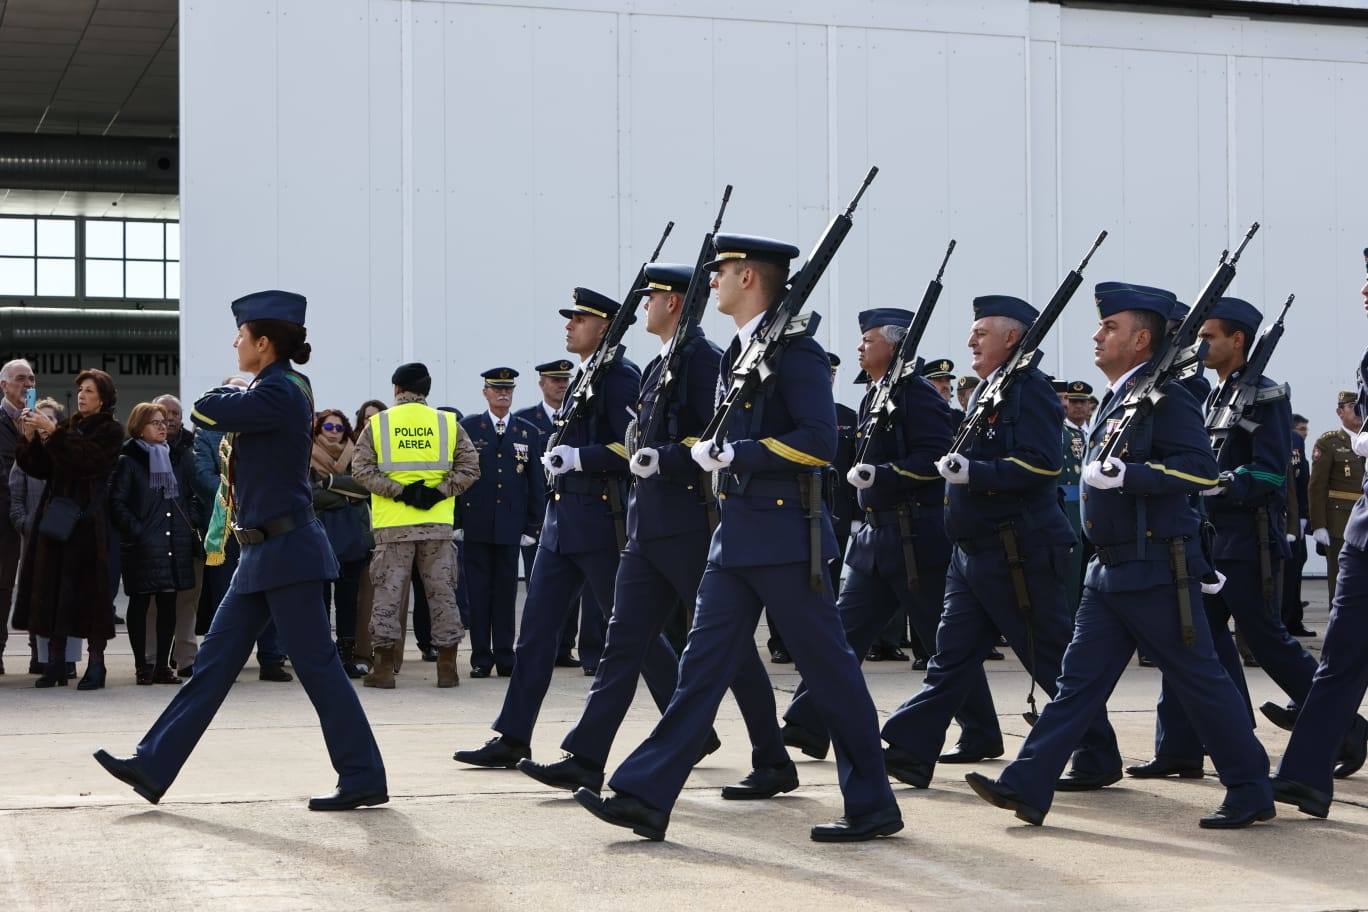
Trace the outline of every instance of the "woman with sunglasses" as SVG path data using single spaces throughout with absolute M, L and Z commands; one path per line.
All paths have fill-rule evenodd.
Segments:
M 137 685 L 181 683 L 168 663 L 175 636 L 177 592 L 194 589 L 196 558 L 204 554 L 195 527 L 205 524 L 198 517 L 200 510 L 190 479 L 191 454 L 185 447 L 172 447 L 167 443 L 168 425 L 165 409 L 153 403 L 138 403 L 131 412 L 127 428 L 129 438 L 124 444 L 111 483 L 110 512 L 120 536 L 122 577 L 129 600 L 125 623 L 135 659 Z M 155 599 L 156 647 L 152 664 L 143 659 L 147 641 L 147 611 Z
M 359 587 L 368 565 L 373 543 L 370 537 L 369 493 L 353 481 L 350 473 L 354 449 L 352 428 L 346 416 L 338 409 L 326 409 L 315 417 L 310 467 L 314 506 L 340 565 L 340 574 L 331 587 L 338 652 L 349 678 L 362 679 L 368 671 L 368 662 L 358 663 L 355 651 L 357 623 L 356 619 Z

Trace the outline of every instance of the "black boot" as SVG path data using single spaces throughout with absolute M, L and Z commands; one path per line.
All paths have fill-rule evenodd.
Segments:
M 355 661 L 355 638 L 339 638 L 337 645 L 338 652 L 344 669 L 349 679 L 357 680 L 364 677 L 368 670 L 362 670 Z
M 64 653 L 52 651 L 50 643 L 50 657 L 41 675 L 34 683 L 35 688 L 50 688 L 56 686 L 67 687 L 67 679 L 65 671 L 65 662 L 62 657 Z M 56 658 L 52 658 L 55 654 Z
M 105 688 L 106 678 L 106 667 L 104 663 L 103 655 L 97 656 L 92 655 L 89 659 L 86 671 L 77 685 L 77 690 L 86 691 L 101 689 Z

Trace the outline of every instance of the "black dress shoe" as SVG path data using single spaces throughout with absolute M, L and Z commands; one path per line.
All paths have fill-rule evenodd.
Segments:
M 1156 778 L 1176 777 L 1184 779 L 1201 779 L 1205 775 L 1202 766 L 1191 766 L 1159 758 L 1144 764 L 1126 767 L 1126 773 L 1135 778 L 1145 779 Z
M 581 662 L 572 654 L 567 652 L 557 656 L 554 663 L 554 667 L 580 667 Z
M 438 650 L 433 646 L 430 645 L 425 647 L 420 647 L 421 661 L 433 663 L 438 662 Z
M 1261 664 L 1255 656 L 1252 654 L 1244 654 L 1242 657 L 1243 666 L 1249 668 L 1260 668 Z M 1208 818 L 1203 818 L 1203 820 L 1214 819 L 1219 813 L 1219 808 L 1217 813 Z M 1226 828 L 1218 826 L 1214 828 Z M 1244 826 L 1249 825 L 1246 822 Z
M 1005 656 L 997 648 L 990 650 L 986 657 L 987 660 L 1005 660 Z
M 772 664 L 792 664 L 792 659 L 790 655 L 785 649 L 779 648 L 771 648 L 770 651 Z
M 1276 776 L 1271 776 L 1270 781 L 1275 801 L 1295 805 L 1300 812 L 1323 819 L 1328 816 L 1332 797 L 1297 781 Z
M 1233 829 L 1246 828 L 1254 823 L 1273 819 L 1276 815 L 1275 807 L 1271 805 L 1262 809 L 1251 811 L 1233 808 L 1223 802 L 1215 812 L 1199 820 L 1199 827 L 1206 829 Z
M 479 679 L 489 678 L 491 675 L 491 669 L 487 667 L 472 667 L 470 674 L 470 678 Z
M 1304 624 L 1300 624 L 1287 627 L 1288 633 L 1297 638 L 1315 638 L 1319 635 L 1314 631 L 1306 628 Z
M 824 760 L 829 750 L 830 744 L 828 739 L 811 731 L 793 723 L 786 723 L 781 730 L 781 735 L 786 746 L 799 749 L 803 754 L 818 760 Z
M 1271 722 L 1276 726 L 1286 731 L 1292 731 L 1296 723 L 1298 712 L 1276 703 L 1266 702 L 1259 706 L 1260 712 Z
M 587 666 L 583 666 L 583 674 L 587 677 L 595 677 L 597 672 L 597 665 L 593 666 Z
M 511 744 L 500 736 L 490 740 L 479 749 L 457 751 L 452 755 L 455 761 L 483 768 L 504 769 L 517 769 L 518 761 L 530 758 L 530 747 Z
M 193 665 L 190 664 L 177 669 L 177 676 L 182 679 L 190 679 L 193 675 Z
M 154 783 L 138 766 L 136 757 L 126 758 L 117 758 L 102 749 L 94 753 L 94 759 L 111 775 L 130 786 L 140 796 L 152 804 L 157 804 L 166 790 Z
M 1333 771 L 1334 778 L 1343 779 L 1352 775 L 1362 768 L 1368 757 L 1368 721 L 1357 715 L 1341 747 L 1340 758 Z
M 89 662 L 85 673 L 77 685 L 77 690 L 88 691 L 103 689 L 106 683 L 106 667 L 102 661 L 98 663 Z
M 312 811 L 345 811 L 388 803 L 389 797 L 385 790 L 371 791 L 346 791 L 339 787 L 328 795 L 310 797 L 307 808 Z
M 1076 770 L 1071 770 L 1056 781 L 1056 791 L 1077 792 L 1099 790 L 1120 781 L 1123 773 L 1119 770 L 1105 773 L 1082 773 Z
M 1151 660 L 1141 653 L 1138 657 L 1138 665 L 1141 667 L 1152 668 L 1157 667 L 1156 663 Z
M 708 736 L 701 750 L 698 758 L 695 762 L 695 766 L 708 756 L 717 751 L 721 746 L 721 741 L 714 730 L 709 732 Z
M 925 671 L 928 667 L 928 658 L 918 657 L 911 663 L 911 671 Z
M 1000 743 L 979 748 L 958 744 L 952 749 L 940 755 L 938 759 L 940 763 L 960 764 L 975 763 L 987 760 L 1000 758 L 1004 752 L 1004 746 Z
M 893 661 L 904 662 L 909 660 L 907 655 L 900 648 L 894 647 L 885 647 L 884 653 L 886 660 Z
M 879 662 L 884 661 L 886 656 L 884 648 L 879 644 L 870 645 L 865 657 L 865 661 L 870 662 Z
M 513 665 L 509 665 L 505 666 L 496 666 L 495 671 L 498 676 L 506 678 L 511 677 L 513 673 Z
M 516 765 L 517 769 L 536 781 L 548 786 L 573 792 L 580 788 L 585 788 L 596 793 L 602 790 L 604 774 L 601 769 L 596 769 L 581 761 L 571 754 L 566 754 L 560 761 L 550 764 L 539 764 L 528 758 L 520 759 Z
M 293 681 L 293 675 L 288 672 L 284 669 L 283 663 L 273 663 L 261 666 L 259 673 L 259 680 L 273 682 L 279 682 L 283 683 Z
M 976 794 L 984 800 L 1000 808 L 1013 811 L 1017 818 L 1033 826 L 1042 826 L 1045 812 L 1030 806 L 1021 801 L 1015 792 L 992 779 L 977 773 L 966 774 L 966 780 Z
M 816 825 L 810 830 L 810 838 L 817 842 L 861 842 L 895 834 L 903 828 L 903 822 L 898 806 L 894 804 L 881 810 L 862 815 L 843 817 L 832 823 Z
M 772 798 L 779 794 L 794 791 L 799 785 L 796 766 L 790 761 L 782 765 L 752 769 L 739 783 L 722 787 L 721 798 L 728 800 L 760 800 Z
M 929 787 L 935 765 L 919 760 L 904 750 L 891 746 L 884 750 L 884 765 L 887 774 L 902 783 L 918 789 L 925 789 Z
M 41 675 L 43 672 L 45 667 L 44 663 L 39 662 L 36 656 L 30 659 L 28 671 L 29 675 Z
M 652 841 L 660 841 L 664 839 L 669 820 L 669 814 L 649 807 L 635 798 L 619 794 L 605 799 L 598 794 L 586 788 L 579 788 L 574 793 L 575 800 L 598 818 L 613 825 L 630 829 L 636 834 Z
M 34 687 L 42 689 L 58 686 L 66 687 L 69 679 L 65 672 L 65 663 L 55 662 L 50 661 L 46 665 L 42 674 L 34 683 Z

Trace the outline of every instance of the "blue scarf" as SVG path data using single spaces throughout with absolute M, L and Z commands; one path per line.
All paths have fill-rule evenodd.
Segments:
M 169 445 L 164 443 L 154 445 L 138 438 L 137 443 L 149 456 L 150 486 L 153 490 L 160 491 L 164 497 L 174 500 L 178 495 L 178 488 L 171 462 Z

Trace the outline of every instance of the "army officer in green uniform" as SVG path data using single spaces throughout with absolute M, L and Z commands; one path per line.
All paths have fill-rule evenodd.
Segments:
M 1338 572 L 1338 558 L 1343 542 L 1344 531 L 1354 504 L 1361 494 L 1365 460 L 1353 452 L 1350 444 L 1351 434 L 1361 431 L 1363 422 L 1355 413 L 1356 392 L 1342 391 L 1338 395 L 1337 414 L 1342 425 L 1340 429 L 1323 434 L 1313 446 L 1311 474 L 1308 487 L 1309 526 L 1318 553 L 1326 555 L 1329 596 L 1333 600 Z

